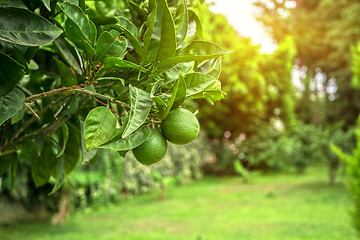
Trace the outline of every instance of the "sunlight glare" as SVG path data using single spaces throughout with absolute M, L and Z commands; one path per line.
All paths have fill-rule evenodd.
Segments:
M 254 0 L 207 0 L 208 3 L 214 3 L 210 8 L 212 12 L 221 14 L 225 15 L 229 22 L 240 35 L 242 36 L 251 38 L 254 43 L 261 45 L 261 51 L 264 53 L 271 53 L 275 51 L 277 47 L 272 40 L 262 25 L 256 21 L 257 8 L 253 6 Z

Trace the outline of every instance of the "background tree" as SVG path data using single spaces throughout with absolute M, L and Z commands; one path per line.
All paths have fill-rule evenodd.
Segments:
M 358 13 L 360 9 L 360 2 L 356 0 L 344 1 L 313 1 L 315 0 L 281 1 L 272 0 L 268 2 L 258 1 L 257 5 L 261 11 L 258 18 L 269 30 L 272 37 L 278 42 L 286 36 L 291 35 L 294 39 L 297 50 L 297 57 L 300 61 L 299 66 L 307 66 L 307 79 L 312 81 L 313 92 L 316 99 L 310 100 L 310 104 L 320 97 L 319 92 L 325 95 L 320 101 L 320 106 L 323 106 L 324 119 L 328 122 L 332 122 L 343 120 L 348 124 L 354 124 L 356 120 L 356 116 L 360 109 L 358 93 L 350 85 L 352 74 L 350 70 L 351 58 L 351 54 L 350 49 L 360 38 Z M 317 69 L 321 70 L 325 77 L 323 81 L 317 81 L 315 76 L 318 71 Z M 328 89 L 333 84 L 335 79 L 337 90 L 335 96 Z M 297 110 L 304 112 L 308 109 L 300 109 Z
M 295 50 L 291 38 L 285 39 L 280 45 L 279 49 L 273 54 L 262 54 L 257 46 L 252 43 L 250 39 L 242 37 L 233 29 L 224 16 L 211 13 L 205 5 L 201 10 L 201 15 L 205 31 L 204 38 L 217 42 L 221 45 L 234 51 L 223 58 L 222 65 L 223 70 L 220 76 L 224 90 L 228 96 L 219 103 L 214 103 L 214 108 L 207 106 L 203 100 L 201 103 L 200 121 L 203 120 L 203 125 L 208 131 L 211 137 L 219 139 L 223 137 L 224 132 L 228 131 L 232 134 L 232 138 L 236 138 L 240 133 L 244 133 L 248 135 L 257 134 L 265 124 L 269 124 L 275 119 L 280 119 L 288 127 L 294 126 L 295 122 L 295 111 L 294 107 L 295 93 L 291 81 L 291 71 L 295 54 Z M 219 114 L 213 114 L 214 109 Z

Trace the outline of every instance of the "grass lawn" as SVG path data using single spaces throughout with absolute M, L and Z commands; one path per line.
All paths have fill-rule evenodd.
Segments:
M 132 200 L 125 202 L 118 206 L 114 206 L 91 212 L 73 214 L 63 225 L 55 227 L 48 223 L 29 223 L 0 228 L 0 240 L 103 240 L 234 240 L 305 240 L 309 239 L 318 240 L 352 240 L 359 239 L 356 232 L 351 226 L 351 220 L 348 214 L 352 205 L 344 185 L 339 183 L 333 188 L 328 186 L 326 169 L 318 167 L 311 167 L 305 175 L 299 176 L 287 173 L 254 177 L 245 185 L 240 178 L 207 178 L 184 187 L 173 187 L 167 189 L 164 200 L 158 200 L 156 193 L 137 196 Z

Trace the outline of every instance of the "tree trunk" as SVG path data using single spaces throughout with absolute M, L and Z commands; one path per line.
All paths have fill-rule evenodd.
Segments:
M 69 194 L 67 191 L 63 191 L 61 197 L 59 204 L 59 208 L 57 213 L 53 216 L 52 220 L 52 224 L 54 225 L 58 225 L 64 222 L 70 210 L 69 203 Z

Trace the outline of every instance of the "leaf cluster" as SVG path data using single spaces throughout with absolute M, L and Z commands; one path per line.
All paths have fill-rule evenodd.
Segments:
M 181 106 L 194 99 L 204 98 L 210 102 L 223 99 L 225 94 L 221 89 L 221 84 L 218 78 L 221 67 L 220 57 L 229 52 L 215 44 L 201 39 L 201 24 L 195 10 L 196 4 L 187 4 L 186 0 L 170 1 L 163 0 L 135 1 L 96 1 L 95 5 L 82 0 L 76 1 L 67 1 L 55 0 L 26 4 L 19 0 L 12 3 L 0 3 L 0 59 L 2 63 L 0 70 L 0 131 L 2 132 L 0 142 L 0 159 L 10 159 L 1 161 L 1 176 L 10 167 L 15 173 L 18 162 L 27 161 L 31 163 L 32 177 L 37 187 L 48 182 L 51 177 L 56 179 L 54 192 L 66 181 L 66 176 L 78 163 L 91 161 L 95 157 L 97 148 L 104 148 L 117 151 L 123 156 L 130 150 L 142 144 L 149 136 L 149 127 L 156 127 L 169 114 L 170 110 Z

